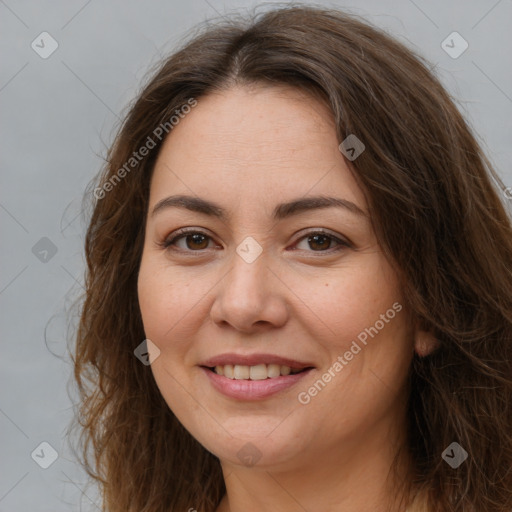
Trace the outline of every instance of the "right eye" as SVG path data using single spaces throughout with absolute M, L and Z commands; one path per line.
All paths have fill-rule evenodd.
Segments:
M 186 229 L 181 229 L 173 233 L 171 237 L 166 238 L 166 240 L 160 244 L 164 249 L 177 250 L 187 252 L 198 252 L 208 248 L 209 241 L 212 241 L 212 238 L 204 232 L 194 229 L 184 228 Z M 183 239 L 185 247 L 176 244 Z

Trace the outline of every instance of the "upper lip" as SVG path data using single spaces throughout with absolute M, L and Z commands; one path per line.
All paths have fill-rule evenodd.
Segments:
M 210 367 L 229 365 L 233 365 L 254 366 L 260 364 L 277 364 L 287 366 L 293 369 L 302 369 L 314 366 L 310 363 L 296 360 L 272 354 L 253 354 L 245 355 L 233 353 L 227 353 L 215 356 L 201 363 L 200 366 Z

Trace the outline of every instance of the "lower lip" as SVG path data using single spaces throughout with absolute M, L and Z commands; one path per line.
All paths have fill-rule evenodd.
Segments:
M 244 380 L 230 379 L 220 375 L 202 366 L 201 369 L 207 376 L 215 389 L 226 396 L 241 400 L 261 400 L 276 394 L 289 388 L 295 385 L 309 374 L 311 369 L 306 370 L 300 373 L 261 380 Z

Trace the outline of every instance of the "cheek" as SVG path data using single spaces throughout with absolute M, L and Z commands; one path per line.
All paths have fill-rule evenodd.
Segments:
M 200 308 L 201 299 L 205 297 L 211 287 L 203 278 L 196 275 L 192 278 L 189 272 L 177 271 L 166 265 L 148 258 L 142 260 L 138 280 L 138 299 L 146 335 L 151 339 L 151 336 L 163 342 L 171 335 L 171 331 L 183 323 L 196 308 Z
M 315 338 L 328 355 L 326 372 L 319 378 L 329 382 L 327 392 L 322 392 L 322 398 L 315 398 L 318 407 L 327 402 L 338 403 L 341 396 L 347 409 L 342 408 L 343 412 L 360 410 L 361 414 L 383 413 L 405 381 L 412 355 L 412 335 L 409 331 L 406 312 L 395 275 L 379 254 L 372 254 L 361 260 L 363 264 L 341 270 L 339 276 L 324 280 L 314 295 L 310 294 L 311 304 L 315 303 L 318 318 L 317 325 L 328 335 Z M 323 388 L 320 382 L 318 388 Z
M 302 295 L 307 298 L 304 302 L 313 312 L 317 313 L 317 323 L 322 324 L 323 330 L 327 332 L 332 342 L 334 335 L 341 348 L 348 342 L 353 339 L 380 320 L 382 314 L 386 315 L 386 319 L 391 318 L 385 330 L 389 332 L 393 319 L 400 316 L 393 308 L 393 304 L 402 302 L 396 279 L 390 268 L 382 262 L 381 256 L 377 254 L 369 254 L 354 266 L 342 268 L 339 272 L 333 273 L 321 282 L 315 281 L 315 287 L 311 288 L 310 284 L 304 280 L 302 285 L 303 289 Z
M 191 286 L 191 280 L 185 280 L 182 273 L 172 272 L 170 268 L 152 259 L 150 255 L 142 259 L 138 279 L 138 292 L 139 304 L 146 337 L 155 343 L 160 351 L 159 357 L 151 364 L 151 370 L 164 399 L 173 412 L 187 410 L 193 414 L 195 407 L 195 402 L 191 400 L 187 393 L 183 393 L 184 385 L 186 381 L 186 367 L 185 363 L 189 338 L 183 330 L 190 313 L 197 301 L 197 287 Z
M 164 283 L 158 278 L 158 273 L 153 271 L 152 265 L 143 259 L 140 269 L 138 279 L 138 300 L 146 336 L 150 339 L 155 340 L 161 337 L 160 331 L 164 328 L 162 320 L 166 317 L 166 312 L 169 308 L 169 303 Z

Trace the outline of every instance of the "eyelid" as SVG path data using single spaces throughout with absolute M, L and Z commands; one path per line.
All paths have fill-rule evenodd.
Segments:
M 295 234 L 296 238 L 297 237 L 294 243 L 300 240 L 308 235 L 323 234 L 327 235 L 339 241 L 344 243 L 349 244 L 349 241 L 345 239 L 342 235 L 340 235 L 326 228 L 306 228 L 300 231 Z
M 309 236 L 318 235 L 326 235 L 337 243 L 337 247 L 333 248 L 323 251 L 304 251 L 306 252 L 315 254 L 333 254 L 339 251 L 344 248 L 353 248 L 352 243 L 348 241 L 348 239 L 329 230 L 325 228 L 307 228 L 306 227 L 307 231 L 301 230 L 298 234 L 297 239 L 293 242 L 293 246 Z
M 198 234 L 204 235 L 213 241 L 214 237 L 210 235 L 208 231 L 203 228 L 184 227 L 176 230 L 171 233 L 167 236 L 161 241 L 157 242 L 158 246 L 163 249 L 169 249 L 176 240 L 186 237 L 187 235 Z M 195 251 L 179 249 L 174 249 L 183 252 L 192 253 L 194 252 L 200 254 L 206 250 L 201 250 Z

